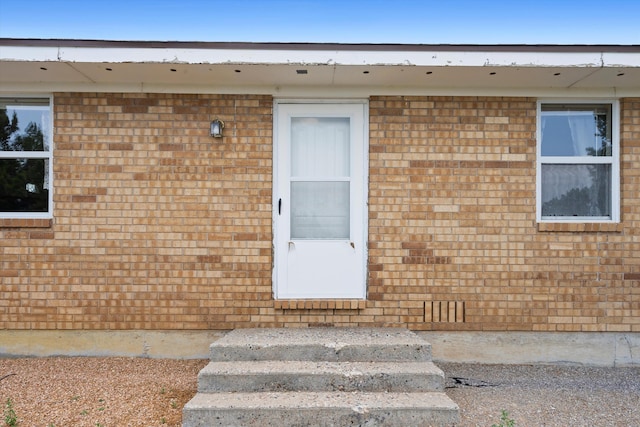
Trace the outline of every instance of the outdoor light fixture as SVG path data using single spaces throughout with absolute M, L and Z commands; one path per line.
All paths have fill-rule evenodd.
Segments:
M 211 122 L 210 129 L 210 133 L 212 137 L 217 138 L 221 138 L 223 135 L 223 130 L 225 125 L 223 120 L 216 119 Z

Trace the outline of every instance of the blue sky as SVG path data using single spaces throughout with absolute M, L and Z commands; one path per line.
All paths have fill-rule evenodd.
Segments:
M 503 44 L 640 44 L 640 0 L 422 0 L 152 0 L 0 0 L 0 37 L 21 38 L 56 38 L 122 40 L 297 42 Z

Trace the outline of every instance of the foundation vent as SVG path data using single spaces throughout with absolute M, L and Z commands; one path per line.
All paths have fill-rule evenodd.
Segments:
M 424 306 L 424 321 L 428 323 L 465 323 L 465 302 L 461 301 L 425 301 Z

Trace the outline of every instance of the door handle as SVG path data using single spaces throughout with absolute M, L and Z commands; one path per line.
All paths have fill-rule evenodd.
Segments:
M 278 215 L 281 215 L 282 199 L 280 198 L 278 202 Z

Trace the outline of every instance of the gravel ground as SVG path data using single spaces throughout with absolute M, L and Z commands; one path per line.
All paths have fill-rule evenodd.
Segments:
M 628 368 L 607 368 L 554 365 L 483 365 L 438 363 L 439 367 L 444 370 L 447 377 L 446 392 L 460 406 L 461 426 L 484 426 L 499 425 L 501 413 L 504 409 L 517 426 L 591 427 L 610 426 L 640 427 L 640 367 Z
M 195 395 L 198 371 L 207 364 L 207 360 L 181 360 L 159 359 L 70 357 L 66 358 L 20 358 L 0 359 L 0 378 L 13 373 L 0 381 L 0 403 L 3 410 L 0 419 L 0 426 L 4 427 L 7 399 L 11 399 L 19 427 L 85 427 L 107 427 L 180 426 L 182 419 L 182 406 Z
M 206 364 L 207 360 L 186 360 L 72 357 L 68 358 L 18 358 L 0 359 L 0 397 L 1 409 L 0 426 L 4 426 L 7 398 L 11 400 L 20 427 L 87 426 L 96 427 L 181 426 L 181 408 L 195 394 L 197 374 Z M 504 409 L 519 427 L 544 426 L 629 426 L 640 427 L 640 368 L 603 368 L 564 366 L 481 365 L 438 363 L 447 375 L 447 394 L 461 407 L 461 427 L 476 426 L 489 427 L 500 422 L 500 412 Z

